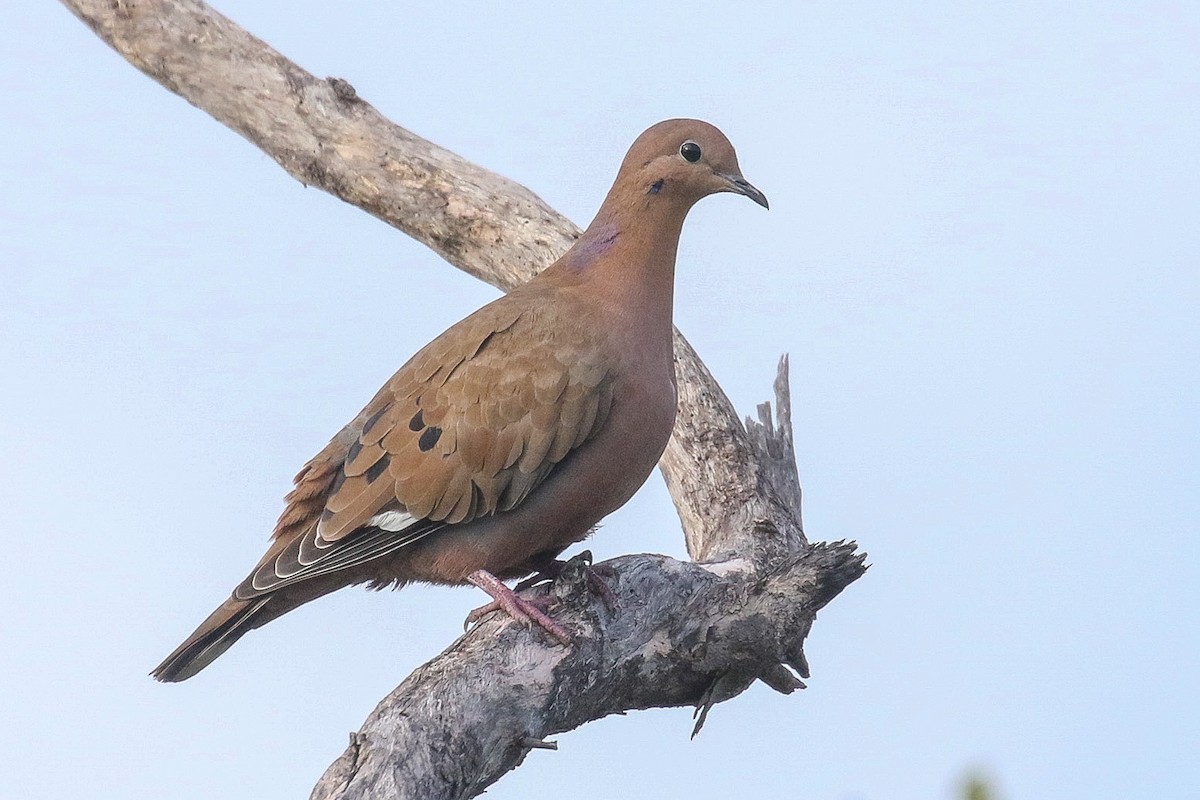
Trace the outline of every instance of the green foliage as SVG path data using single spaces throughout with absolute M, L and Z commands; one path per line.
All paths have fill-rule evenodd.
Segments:
M 994 792 L 989 781 L 983 777 L 976 774 L 968 777 L 964 782 L 961 794 L 962 800 L 998 800 Z

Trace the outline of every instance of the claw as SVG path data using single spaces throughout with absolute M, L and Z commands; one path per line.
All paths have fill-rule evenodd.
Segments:
M 465 633 L 470 627 L 489 614 L 500 609 L 500 604 L 496 599 L 487 604 L 470 611 L 464 620 L 463 627 Z

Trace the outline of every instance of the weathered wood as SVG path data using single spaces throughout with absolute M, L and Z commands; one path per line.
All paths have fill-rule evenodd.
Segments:
M 578 235 L 578 229 L 523 186 L 473 164 L 387 120 L 340 78 L 321 79 L 306 71 L 205 4 L 194 0 L 63 0 L 66 5 L 105 42 L 145 74 L 254 143 L 298 181 L 323 190 L 366 211 L 424 243 L 455 266 L 504 290 L 525 281 L 564 251 Z
M 362 800 L 366 798 L 473 798 L 521 762 L 536 742 L 611 714 L 654 707 L 710 705 L 738 694 L 757 678 L 786 693 L 803 685 L 780 663 L 795 657 L 816 611 L 863 572 L 863 555 L 855 555 L 853 544 L 818 544 L 754 580 L 730 579 L 705 566 L 661 556 L 625 556 L 605 563 L 619 604 L 613 613 L 589 594 L 579 569 L 561 577 L 552 588 L 562 601 L 553 614 L 576 638 L 571 648 L 559 646 L 498 614 L 415 672 L 379 705 L 314 790 L 312 800 Z
M 687 342 L 675 333 L 680 402 L 679 422 L 660 465 L 683 524 L 689 554 L 699 565 L 645 554 L 609 561 L 621 605 L 612 613 L 582 589 L 572 569 L 553 586 L 561 601 L 554 615 L 576 635 L 572 648 L 550 646 L 514 624 L 491 619 L 416 672 L 383 701 L 314 790 L 313 798 L 419 797 L 429 799 L 474 797 L 553 734 L 626 709 L 694 704 L 703 718 L 712 705 L 737 694 L 757 678 L 785 694 L 803 685 L 788 668 L 809 677 L 802 645 L 818 609 L 866 569 L 852 544 L 808 545 L 801 525 L 799 484 L 793 450 L 785 357 L 775 384 L 777 419 L 772 421 L 768 402 L 744 428 L 730 402 Z M 578 235 L 578 229 L 527 189 L 429 142 L 385 119 L 343 79 L 318 79 L 198 0 L 62 0 L 96 34 L 141 71 L 253 142 L 297 179 L 354 204 L 432 248 L 452 265 L 504 289 L 515 286 L 560 255 Z
M 680 400 L 676 429 L 661 461 L 662 471 L 683 524 L 689 555 L 697 561 L 723 561 L 738 557 L 749 557 L 756 563 L 770 563 L 803 546 L 806 542 L 801 524 L 799 482 L 792 447 L 786 357 L 781 362 L 775 388 L 780 415 L 780 429 L 760 433 L 755 423 L 744 429 L 727 397 L 681 335 L 676 337 L 676 363 Z M 768 402 L 766 424 L 770 425 Z

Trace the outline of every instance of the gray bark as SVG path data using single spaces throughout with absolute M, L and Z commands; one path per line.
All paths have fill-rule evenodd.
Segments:
M 726 396 L 687 342 L 675 333 L 680 402 L 678 423 L 660 465 L 681 519 L 692 564 L 652 555 L 626 556 L 605 564 L 620 602 L 612 612 L 579 585 L 578 569 L 570 569 L 552 588 L 560 600 L 553 613 L 575 636 L 570 649 L 547 643 L 511 622 L 490 618 L 408 678 L 382 702 L 314 789 L 313 798 L 472 798 L 514 766 L 544 738 L 606 715 L 636 708 L 696 705 L 702 719 L 714 703 L 733 697 L 757 678 L 785 694 L 803 685 L 790 670 L 809 676 L 802 645 L 818 610 L 866 569 L 853 544 L 808 544 L 800 520 L 800 488 L 792 446 L 786 358 L 781 362 L 775 388 L 777 420 L 766 402 L 744 427 Z M 64 0 L 64 4 L 131 64 L 254 143 L 293 176 L 353 204 L 427 245 L 456 267 L 504 289 L 517 285 L 560 256 L 578 235 L 579 229 L 526 188 L 463 159 L 385 119 L 343 79 L 318 79 L 198 0 Z
M 862 572 L 862 565 L 851 544 L 818 544 L 766 573 L 733 579 L 721 569 L 652 555 L 625 556 L 605 563 L 616 574 L 609 582 L 619 598 L 614 614 L 592 598 L 578 573 L 561 577 L 552 588 L 562 600 L 553 615 L 576 639 L 571 647 L 553 646 L 520 626 L 491 619 L 411 675 L 376 708 L 343 755 L 330 767 L 312 794 L 313 800 L 376 798 L 469 798 L 477 795 L 515 766 L 548 736 L 573 729 L 592 720 L 633 709 L 700 704 L 701 710 L 737 694 L 759 677 L 786 694 L 803 685 L 780 662 L 805 669 L 801 645 L 816 610 Z

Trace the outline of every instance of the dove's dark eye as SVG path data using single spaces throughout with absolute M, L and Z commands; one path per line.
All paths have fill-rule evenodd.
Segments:
M 692 141 L 687 141 L 681 145 L 679 152 L 682 157 L 689 162 L 694 163 L 700 159 L 702 154 L 701 149 L 698 144 Z

